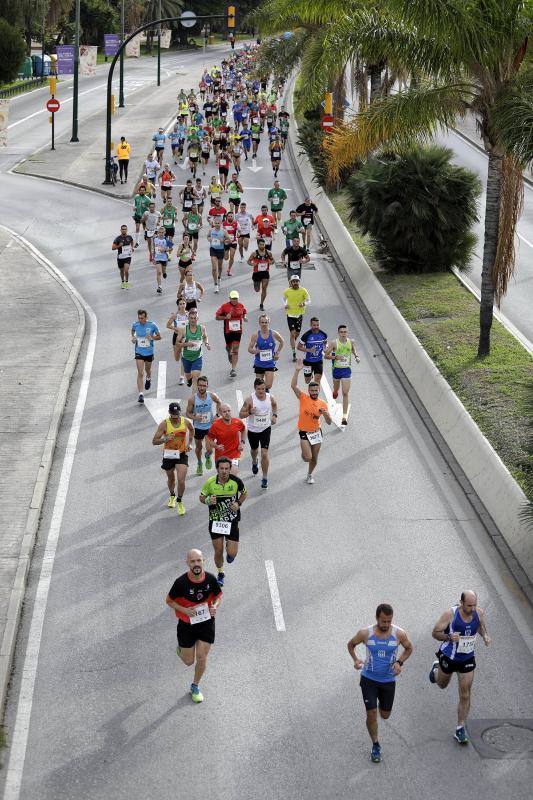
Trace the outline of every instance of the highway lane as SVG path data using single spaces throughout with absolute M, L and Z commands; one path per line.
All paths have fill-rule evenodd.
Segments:
M 314 486 L 305 486 L 296 430 L 296 402 L 288 387 L 293 366 L 285 349 L 272 391 L 280 405 L 280 421 L 273 434 L 271 488 L 262 494 L 245 457 L 241 474 L 251 494 L 243 510 L 241 553 L 228 572 L 217 637 L 203 685 L 206 703 L 193 708 L 187 693 L 191 673 L 175 658 L 175 626 L 163 599 L 190 546 L 201 546 L 213 568 L 205 512 L 196 499 L 202 481 L 190 474 L 185 498 L 188 514 L 181 519 L 168 509 L 159 453 L 150 444 L 155 425 L 146 408 L 137 407 L 129 328 L 140 306 L 162 327 L 174 306 L 175 264 L 160 298 L 142 246 L 134 259 L 129 294 L 121 290 L 110 242 L 130 213 L 126 203 L 14 174 L 2 178 L 10 200 L 4 221 L 40 247 L 80 290 L 99 318 L 96 354 L 65 510 L 41 642 L 26 761 L 9 766 L 15 773 L 23 769 L 20 798 L 51 800 L 216 795 L 221 798 L 346 798 L 357 792 L 391 795 L 408 783 L 410 797 L 425 800 L 436 784 L 445 786 L 448 799 L 464 797 L 465 783 L 489 800 L 505 793 L 520 800 L 530 795 L 531 761 L 483 761 L 472 748 L 458 751 L 452 737 L 457 689 L 442 694 L 426 680 L 435 649 L 429 633 L 436 617 L 467 586 L 478 588 L 494 641 L 493 650 L 479 652 L 472 717 L 528 716 L 531 703 L 531 621 L 520 594 L 479 521 L 330 264 L 318 261 L 303 280 L 327 332 L 347 320 L 363 356 L 355 374 L 349 430 L 327 430 Z M 371 623 L 376 604 L 384 600 L 394 603 L 397 623 L 408 628 L 417 649 L 399 683 L 396 706 L 389 724 L 381 726 L 384 764 L 371 766 L 360 691 L 344 645 L 358 627 Z M 230 381 L 219 325 L 212 316 L 225 294 L 212 294 L 204 239 L 196 272 L 210 289 L 200 312 L 215 348 L 204 360 L 212 388 L 236 407 L 236 390 L 251 391 L 250 359 L 243 354 L 237 379 Z M 246 201 L 255 212 L 271 184 L 271 171 L 262 153 L 259 172 L 243 171 Z M 31 606 L 30 593 L 6 717 L 8 743 L 13 734 Z M 249 334 L 259 314 L 247 267 L 237 265 L 235 278 L 223 282 L 223 291 L 237 287 L 250 313 Z M 274 327 L 287 336 L 280 296 L 286 284 L 282 271 L 275 271 L 266 304 Z M 265 567 L 266 560 L 274 563 L 286 625 L 285 633 L 276 631 Z M 164 335 L 156 356 L 167 361 L 166 396 L 185 398 L 172 362 L 170 336 Z M 34 593 L 54 497 L 49 495 L 31 580 Z M 286 158 L 280 176 L 292 206 L 302 198 Z M 72 413 L 66 415 L 59 455 L 63 449 Z M 71 218 L 70 208 L 84 207 L 83 219 Z M 58 460 L 51 485 L 58 481 Z

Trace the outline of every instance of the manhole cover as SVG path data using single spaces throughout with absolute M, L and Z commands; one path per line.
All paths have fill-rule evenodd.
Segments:
M 482 735 L 483 741 L 487 744 L 506 754 L 515 753 L 520 754 L 533 753 L 533 731 L 523 727 L 512 724 L 506 724 L 485 730 Z
M 468 721 L 467 728 L 471 741 L 480 756 L 490 759 L 514 759 L 533 758 L 533 719 L 473 719 Z

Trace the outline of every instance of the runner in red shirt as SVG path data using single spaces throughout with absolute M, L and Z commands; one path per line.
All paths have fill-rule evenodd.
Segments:
M 217 459 L 223 456 L 231 460 L 232 464 L 230 472 L 234 475 L 238 475 L 239 461 L 246 442 L 246 427 L 243 421 L 239 418 L 233 418 L 231 414 L 231 407 L 227 404 L 221 404 L 219 410 L 220 418 L 215 420 L 211 426 L 207 434 L 206 439 L 207 446 L 215 450 Z
M 247 321 L 247 310 L 239 301 L 239 292 L 233 289 L 229 294 L 229 301 L 223 304 L 216 312 L 216 319 L 220 321 L 224 320 L 224 336 L 226 344 L 226 348 L 231 366 L 230 377 L 237 377 L 236 367 L 238 362 L 238 353 L 243 330 L 243 321 Z
M 268 206 L 264 204 L 261 208 L 261 213 L 257 215 L 253 222 L 254 226 L 257 230 L 257 239 L 262 238 L 265 242 L 266 250 L 272 250 L 272 238 L 277 229 L 276 218 L 268 212 Z
M 212 226 L 214 219 L 218 217 L 222 220 L 224 219 L 227 213 L 227 209 L 222 206 L 221 200 L 218 196 L 213 200 L 213 204 L 208 213 L 208 223 Z
M 268 282 L 270 278 L 270 268 L 274 261 L 272 253 L 267 250 L 263 238 L 258 238 L 258 248 L 252 253 L 247 262 L 253 268 L 252 277 L 255 293 L 261 292 L 259 309 L 264 311 L 264 303 L 267 294 Z
M 230 156 L 225 147 L 224 147 L 220 153 L 217 160 L 217 165 L 219 173 L 221 184 L 222 182 L 223 191 L 226 191 L 227 187 L 227 183 L 228 175 L 229 170 L 231 161 Z
M 227 271 L 227 275 L 231 277 L 237 246 L 237 223 L 235 220 L 233 211 L 228 211 L 222 226 L 230 240 L 228 243 L 225 243 L 225 248 L 224 259 L 228 262 Z

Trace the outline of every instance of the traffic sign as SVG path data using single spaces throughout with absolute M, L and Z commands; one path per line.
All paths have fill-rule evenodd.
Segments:
M 60 107 L 60 103 L 57 99 L 52 97 L 47 101 L 46 106 L 47 110 L 52 113 L 54 113 L 58 111 Z
M 184 11 L 181 15 L 179 20 L 184 27 L 188 28 L 193 27 L 196 23 L 196 14 L 191 11 Z
M 330 132 L 332 129 L 334 125 L 334 120 L 333 116 L 329 115 L 323 115 L 321 124 L 322 128 L 325 132 Z

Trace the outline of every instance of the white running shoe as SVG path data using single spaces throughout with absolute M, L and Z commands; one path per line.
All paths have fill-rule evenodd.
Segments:
M 178 382 L 179 385 L 184 385 L 185 381 L 184 377 L 182 376 L 180 376 Z
M 314 484 L 315 482 L 315 480 L 312 474 L 308 474 L 306 479 L 306 483 L 309 484 Z
M 219 286 L 217 283 L 214 287 L 214 293 L 219 293 Z

